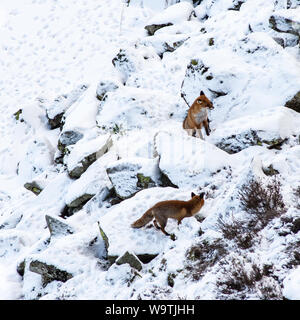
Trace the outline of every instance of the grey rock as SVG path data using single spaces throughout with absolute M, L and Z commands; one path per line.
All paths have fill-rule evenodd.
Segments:
M 156 160 L 148 159 L 144 159 L 140 162 L 132 159 L 127 161 L 123 160 L 118 161 L 113 164 L 106 169 L 107 174 L 112 184 L 116 194 L 119 198 L 123 199 L 127 199 L 131 197 L 139 191 L 143 189 L 154 187 L 159 185 L 157 177 L 158 170 L 158 164 Z
M 172 23 L 166 23 L 164 24 L 154 24 L 148 25 L 144 27 L 147 30 L 148 34 L 148 35 L 153 36 L 157 30 L 158 30 L 165 27 L 173 25 Z
M 58 143 L 58 148 L 61 152 L 65 154 L 66 152 L 66 147 L 70 145 L 76 144 L 79 140 L 83 138 L 83 134 L 79 132 L 75 131 L 64 131 L 66 132 L 62 132 L 59 138 Z
M 120 49 L 119 53 L 113 58 L 112 63 L 115 68 L 122 74 L 123 78 L 123 83 L 125 84 L 130 75 L 136 71 L 136 63 L 134 59 L 128 50 L 122 49 Z
M 285 17 L 277 13 L 274 13 L 269 19 L 270 27 L 276 31 L 281 32 L 293 34 L 299 36 L 300 36 L 300 18 L 296 19 L 291 18 L 291 19 Z M 289 10 L 287 11 L 293 11 L 293 9 Z
M 112 81 L 101 81 L 98 85 L 96 91 L 96 95 L 97 99 L 101 101 L 105 101 L 107 94 L 107 92 L 112 92 L 118 89 L 119 87 L 120 86 L 116 83 Z
M 142 266 L 141 262 L 136 255 L 127 251 L 114 262 L 118 265 L 120 265 L 128 263 L 132 268 L 134 268 L 139 271 L 142 270 Z
M 38 195 L 43 189 L 42 187 L 38 185 L 36 181 L 32 181 L 32 182 L 25 183 L 24 186 L 27 189 L 31 191 L 35 194 Z
M 48 283 L 49 283 L 55 280 L 65 282 L 72 278 L 73 276 L 72 274 L 64 270 L 62 270 L 56 267 L 57 266 L 50 265 L 44 262 L 42 262 L 38 260 L 35 260 L 31 261 L 29 266 L 29 270 L 42 276 L 42 283 L 44 288 Z
M 81 207 L 80 208 L 95 195 L 93 194 L 88 194 L 86 193 L 82 195 L 75 199 L 70 203 L 67 204 L 68 207 L 73 208 L 77 208 Z
M 72 169 L 68 169 L 69 176 L 73 179 L 77 179 L 87 170 L 90 165 L 107 152 L 112 147 L 113 143 L 112 139 L 109 135 L 109 137 L 99 148 L 99 149 L 85 157 L 73 168 Z
M 61 95 L 52 101 L 48 103 L 45 102 L 40 100 L 40 102 L 45 109 L 46 107 L 46 114 L 50 128 L 53 129 L 59 128 L 62 129 L 63 125 L 63 116 L 66 110 L 79 99 L 82 94 L 87 90 L 88 86 L 89 85 L 83 84 L 82 84 L 70 92 L 71 93 Z
M 63 221 L 63 219 L 56 217 L 55 218 L 51 216 L 47 215 L 45 217 L 48 228 L 50 232 L 51 237 L 60 236 L 64 236 L 75 233 L 72 227 Z
M 298 91 L 293 98 L 289 100 L 285 103 L 285 107 L 292 109 L 295 111 L 300 113 L 300 91 Z
M 100 235 L 103 240 L 105 245 L 106 257 L 108 256 L 109 240 L 107 236 L 103 230 L 101 226 L 99 221 L 98 220 L 98 225 L 100 233 Z

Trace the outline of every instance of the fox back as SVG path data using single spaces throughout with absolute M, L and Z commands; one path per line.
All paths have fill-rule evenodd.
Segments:
M 169 234 L 165 230 L 168 218 L 172 218 L 177 220 L 179 225 L 181 222 L 181 220 L 187 217 L 191 217 L 197 213 L 201 209 L 204 204 L 204 193 L 199 194 L 201 195 L 196 195 L 193 193 L 191 194 L 192 198 L 188 201 L 174 200 L 168 200 L 159 202 L 145 212 L 141 218 L 134 222 L 131 226 L 134 228 L 139 228 L 145 225 L 152 220 L 155 219 L 154 222 L 155 226 L 168 236 Z M 156 224 L 159 223 L 160 227 Z

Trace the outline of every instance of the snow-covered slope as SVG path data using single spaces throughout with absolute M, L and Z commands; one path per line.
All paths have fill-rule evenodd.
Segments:
M 300 227 L 300 105 L 299 1 L 229 0 L 178 1 L 152 0 L 44 0 L 0 1 L 0 113 L 0 299 L 283 299 L 299 299 Z M 140 229 L 133 229 L 130 225 L 155 203 L 165 200 L 189 200 L 191 193 L 205 192 L 205 204 L 197 216 L 185 219 L 178 227 L 175 220 L 169 219 L 166 229 L 173 236 L 169 238 L 151 224 Z M 181 126 L 187 112 L 187 106 L 181 94 L 190 105 L 202 90 L 215 106 L 209 113 L 211 133 L 204 141 L 187 135 Z M 262 183 L 257 188 L 254 208 L 245 206 L 240 195 L 254 181 Z M 132 263 L 119 264 L 119 260 L 127 251 L 143 265 L 138 271 Z M 261 216 L 253 214 L 266 204 Z M 293 110 L 285 106 L 287 101 L 293 101 Z M 267 190 L 271 190 L 276 196 L 272 198 Z

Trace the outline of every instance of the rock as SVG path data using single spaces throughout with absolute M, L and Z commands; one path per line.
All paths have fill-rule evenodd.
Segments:
M 19 162 L 18 169 L 18 175 L 25 183 L 29 183 L 36 181 L 37 185 L 33 184 L 30 186 L 29 184 L 25 187 L 34 192 L 32 188 L 37 188 L 35 190 L 36 194 L 39 193 L 40 187 L 43 189 L 39 182 L 37 182 L 36 178 L 48 170 L 53 163 L 53 158 L 54 150 L 45 137 L 38 137 L 29 141 L 26 147 L 25 153 L 22 157 Z
M 62 129 L 63 123 L 62 119 L 65 112 L 73 103 L 75 103 L 86 90 L 89 86 L 86 84 L 82 84 L 70 92 L 71 93 L 61 95 L 52 101 L 42 101 L 40 100 L 41 105 L 46 109 L 46 114 L 50 128 L 53 129 L 59 128 Z
M 71 215 L 82 208 L 89 200 L 93 198 L 90 203 L 89 208 L 86 207 L 87 210 L 97 210 L 101 205 L 102 201 L 108 196 L 109 192 L 109 188 L 111 188 L 111 184 L 106 172 L 105 166 L 117 159 L 117 156 L 113 152 L 104 154 L 92 164 L 89 167 L 80 177 L 80 178 L 72 182 L 65 195 L 65 202 L 68 208 L 69 214 L 67 215 Z M 93 206 L 96 209 L 92 209 Z
M 20 117 L 23 111 L 24 110 L 20 109 L 13 114 L 16 120 L 19 121 L 20 119 L 20 122 L 24 122 L 24 119 L 21 117 Z
M 47 264 L 47 263 L 38 260 L 34 260 L 30 262 L 29 269 L 31 271 L 40 274 L 42 277 L 42 283 L 44 288 L 48 283 L 49 283 L 55 280 L 65 282 L 72 278 L 73 276 L 72 274 L 64 270 L 58 269 L 56 266 Z
M 248 148 L 250 146 L 258 145 L 262 145 L 262 142 L 257 133 L 257 131 L 250 129 L 246 131 L 238 134 L 234 134 L 228 137 L 226 137 L 222 138 L 220 142 L 216 143 L 215 145 L 222 150 L 228 152 L 226 153 L 232 154 L 237 153 L 244 149 Z
M 72 227 L 66 223 L 65 223 L 63 219 L 56 217 L 55 218 L 51 216 L 47 215 L 45 217 L 48 228 L 50 232 L 51 237 L 60 236 L 64 236 L 75 233 Z
M 66 132 L 62 132 L 59 138 L 58 143 L 58 148 L 61 152 L 66 153 L 66 152 L 65 148 L 70 145 L 76 144 L 79 140 L 83 138 L 83 134 L 79 132 L 73 131 L 64 131 Z
M 44 189 L 34 181 L 31 182 L 23 184 L 25 188 L 31 191 L 35 194 L 37 195 Z
M 171 23 L 167 23 L 163 24 L 152 24 L 145 26 L 145 28 L 148 32 L 148 35 L 153 36 L 156 31 L 167 26 L 170 26 L 174 24 Z
M 295 35 L 300 36 L 300 8 L 296 8 L 298 9 L 287 9 L 279 10 L 273 13 L 269 19 L 269 21 L 271 28 L 278 32 L 290 33 Z
M 285 107 L 292 109 L 295 111 L 300 113 L 300 91 L 298 91 L 293 98 L 289 100 L 285 103 Z
M 161 12 L 157 14 L 152 18 L 150 20 L 146 26 L 145 27 L 145 28 L 150 36 L 154 35 L 154 33 L 158 30 L 167 26 L 170 26 L 174 24 L 183 22 L 191 19 L 191 16 L 193 12 L 193 5 L 187 2 L 181 2 L 170 6 Z
M 141 158 L 135 157 L 137 158 L 130 158 L 116 161 L 108 166 L 106 170 L 109 178 L 113 186 L 117 196 L 122 199 L 126 199 L 131 197 L 139 191 L 143 189 L 154 187 L 159 185 L 159 176 L 158 163 L 156 159 L 147 159 Z
M 140 271 L 142 270 L 142 266 L 141 262 L 136 255 L 127 251 L 123 254 L 123 255 L 118 258 L 115 262 L 117 265 L 121 265 L 127 263 L 133 268 L 138 269 L 136 270 Z
M 86 193 L 73 200 L 71 203 L 67 204 L 69 208 L 78 208 L 76 209 L 83 208 L 81 207 L 95 195 L 93 194 L 86 194 Z
M 16 270 L 21 277 L 25 276 L 24 275 L 25 269 L 25 259 L 23 260 L 19 263 L 17 264 L 17 268 Z
M 246 0 L 233 0 L 232 2 L 232 6 L 227 9 L 230 10 L 239 11 L 243 3 L 245 3 Z
M 262 167 L 262 169 L 265 175 L 270 176 L 271 176 L 279 174 L 279 171 L 275 169 L 274 168 L 272 164 L 271 164 L 267 167 Z
M 118 89 L 120 85 L 114 81 L 110 80 L 106 80 L 108 81 L 102 81 L 98 84 L 96 92 L 96 96 L 98 100 L 103 101 L 106 99 L 106 96 L 108 92 L 112 92 Z
M 122 76 L 122 78 L 123 84 L 125 84 L 130 75 L 136 71 L 136 63 L 134 58 L 132 55 L 130 50 L 120 49 L 119 53 L 113 58 L 112 63 L 115 68 L 119 71 Z
M 209 172 L 213 173 L 221 169 L 225 166 L 230 165 L 230 156 L 225 152 L 208 142 L 186 135 L 188 134 L 173 132 L 160 132 L 156 138 L 156 150 L 159 156 L 159 167 L 161 171 L 175 187 L 184 188 L 199 188 L 199 184 L 204 174 Z
M 100 235 L 103 240 L 105 245 L 106 256 L 107 258 L 109 245 L 109 240 L 107 236 L 103 230 L 100 225 L 100 223 L 98 220 L 98 228 L 99 226 Z
M 111 148 L 113 143 L 112 139 L 110 135 L 103 135 L 88 141 L 84 141 L 76 144 L 70 153 L 67 160 L 67 166 L 68 172 L 70 177 L 74 179 L 78 179 L 87 169 L 90 165 L 107 152 Z
M 228 89 L 223 85 L 224 81 L 222 74 L 218 75 L 213 73 L 207 65 L 200 59 L 191 59 L 190 63 L 187 66 L 185 76 L 181 86 L 181 95 L 185 98 L 186 102 L 190 105 L 194 102 L 195 98 L 200 94 L 199 88 L 209 88 L 205 92 L 209 99 L 218 98 L 219 96 L 223 96 L 228 93 Z

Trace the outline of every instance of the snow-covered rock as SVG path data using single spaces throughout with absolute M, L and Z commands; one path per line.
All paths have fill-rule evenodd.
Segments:
M 198 188 L 199 184 L 205 183 L 205 176 L 209 173 L 213 173 L 231 164 L 230 155 L 209 143 L 197 138 L 191 137 L 184 133 L 180 135 L 166 132 L 160 132 L 156 138 L 156 149 L 160 158 L 159 165 L 160 170 L 170 179 L 172 183 L 181 188 Z
M 62 128 L 63 124 L 62 119 L 65 112 L 72 104 L 76 102 L 79 97 L 83 94 L 88 87 L 88 85 L 84 84 L 82 84 L 70 92 L 71 93 L 61 95 L 53 100 L 54 101 L 40 101 L 41 105 L 46 109 L 46 113 L 51 130 L 59 127 Z
M 109 178 L 112 184 L 117 196 L 122 199 L 126 199 L 131 197 L 140 190 L 158 186 L 160 182 L 160 172 L 158 167 L 158 163 L 157 159 L 132 158 L 128 158 L 113 162 L 107 166 L 106 171 Z
M 296 8 L 298 9 L 293 9 L 279 10 L 274 12 L 270 18 L 270 22 L 271 26 L 275 31 L 289 33 L 299 36 L 300 36 L 300 8 Z
M 71 178 L 78 178 L 86 171 L 89 166 L 108 151 L 111 147 L 113 142 L 111 137 L 108 133 L 107 135 L 101 135 L 97 138 L 86 141 L 87 140 L 80 140 L 72 149 L 68 156 L 67 163 L 68 172 Z

